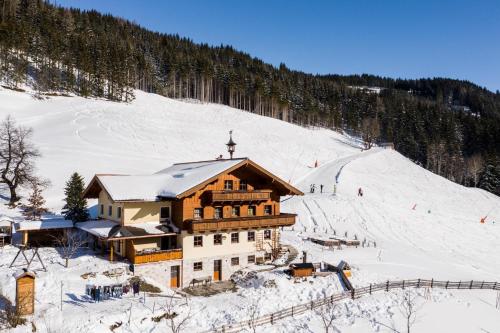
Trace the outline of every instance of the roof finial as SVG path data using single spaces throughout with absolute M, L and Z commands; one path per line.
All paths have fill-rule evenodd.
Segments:
M 230 139 L 228 143 L 226 144 L 228 148 L 228 151 L 230 155 L 230 159 L 234 158 L 233 157 L 233 153 L 235 152 L 235 148 L 236 144 L 233 140 L 232 137 L 232 130 L 229 131 L 230 137 Z

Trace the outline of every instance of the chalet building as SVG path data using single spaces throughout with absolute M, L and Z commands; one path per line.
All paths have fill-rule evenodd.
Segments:
M 95 175 L 84 192 L 85 198 L 98 200 L 98 219 L 77 224 L 78 228 L 90 233 L 96 246 L 109 251 L 111 261 L 117 256 L 127 258 L 134 266 L 136 273 L 146 274 L 171 287 L 184 287 L 195 281 L 210 279 L 214 281 L 229 279 L 232 273 L 248 265 L 271 260 L 276 256 L 280 248 L 280 227 L 294 225 L 296 215 L 280 212 L 280 196 L 302 195 L 303 193 L 247 158 L 238 158 L 175 164 L 152 175 L 121 175 L 101 174 Z

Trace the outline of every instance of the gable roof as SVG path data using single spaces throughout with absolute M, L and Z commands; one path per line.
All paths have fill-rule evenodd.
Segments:
M 88 198 L 96 198 L 101 188 L 110 196 L 113 201 L 156 201 L 162 198 L 168 199 L 174 198 L 178 199 L 189 195 L 213 181 L 222 174 L 235 170 L 245 165 L 253 168 L 258 172 L 267 176 L 281 186 L 286 194 L 295 194 L 302 195 L 303 193 L 289 184 L 272 174 L 247 158 L 216 160 L 175 164 L 152 175 L 95 175 L 85 191 L 84 196 Z

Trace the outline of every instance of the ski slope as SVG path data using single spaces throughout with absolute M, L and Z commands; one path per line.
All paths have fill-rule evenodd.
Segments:
M 0 119 L 10 114 L 21 124 L 34 128 L 34 140 L 43 155 L 37 163 L 38 174 L 49 179 L 53 185 L 45 192 L 48 207 L 57 213 L 62 207 L 63 187 L 72 172 L 77 171 L 88 180 L 95 173 L 147 174 L 159 171 L 173 163 L 211 159 L 225 153 L 229 130 L 233 130 L 237 156 L 247 156 L 307 193 L 302 197 L 285 198 L 281 210 L 298 214 L 297 225 L 282 232 L 282 241 L 306 252 L 309 260 L 336 263 L 346 259 L 353 268 L 352 282 L 356 286 L 398 278 L 427 278 L 459 280 L 500 280 L 500 198 L 482 190 L 462 187 L 427 171 L 394 151 L 375 148 L 363 152 L 354 139 L 329 130 L 305 128 L 220 105 L 183 102 L 137 91 L 135 100 L 128 104 L 76 97 L 54 97 L 44 100 L 35 99 L 29 94 L 0 88 Z M 79 275 L 90 270 L 103 271 L 109 268 L 107 261 L 86 253 L 74 261 L 70 270 L 58 264 L 57 254 L 47 249 L 49 273 L 39 272 L 37 304 L 43 310 L 40 315 L 52 322 L 51 332 L 61 327 L 74 332 L 109 332 L 109 326 L 117 321 L 127 321 L 129 308 L 133 306 L 132 324 L 118 332 L 162 332 L 166 327 L 144 319 L 152 316 L 151 304 L 129 299 L 96 305 L 82 301 L 80 296 L 85 283 Z M 321 278 L 294 285 L 281 271 L 258 273 L 258 279 L 248 286 L 242 286 L 234 293 L 226 293 L 206 298 L 194 297 L 189 301 L 197 315 L 189 326 L 195 332 L 248 318 L 248 306 L 259 300 L 262 314 L 338 292 L 342 288 L 335 277 Z M 423 303 L 422 318 L 415 327 L 415 332 L 433 332 L 439 323 L 442 331 L 465 332 L 500 332 L 500 311 L 496 310 L 492 293 L 434 291 Z M 343 304 L 336 321 L 337 332 L 391 332 L 390 326 L 402 327 L 402 319 L 397 310 L 401 297 L 397 292 Z M 317 315 L 311 313 L 266 327 L 259 328 L 259 332 L 318 332 L 322 329 Z M 309 242 L 306 237 L 335 237 L 373 241 L 377 246 L 331 250 Z M 12 248 L 0 253 L 0 288 L 13 299 L 12 269 L 7 268 L 13 254 Z M 66 286 L 63 311 L 58 310 L 60 282 Z M 0 213 L 16 218 L 20 214 L 1 205 Z M 266 280 L 274 280 L 275 287 L 264 287 Z M 316 184 L 316 193 L 308 193 L 311 184 Z M 487 224 L 479 224 L 480 218 L 487 215 Z M 356 195 L 360 186 L 364 192 L 363 198 Z M 319 184 L 324 184 L 324 193 L 319 193 Z M 38 331 L 50 331 L 41 324 Z M 24 327 L 14 332 L 25 332 Z

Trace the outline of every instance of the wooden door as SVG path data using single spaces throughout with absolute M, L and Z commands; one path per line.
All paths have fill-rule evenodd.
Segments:
M 213 279 L 214 281 L 218 281 L 222 280 L 222 260 L 214 260 L 214 268 Z
M 170 287 L 173 288 L 177 288 L 179 287 L 180 277 L 180 266 L 173 266 L 171 267 L 170 282 Z

